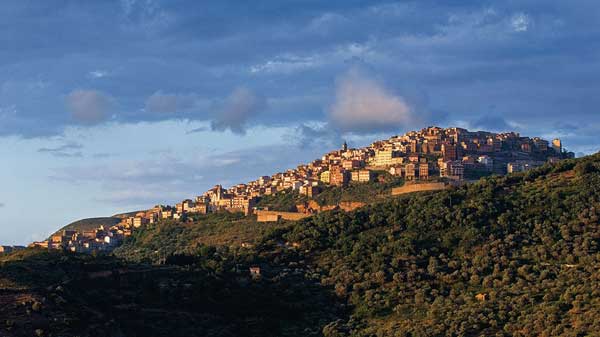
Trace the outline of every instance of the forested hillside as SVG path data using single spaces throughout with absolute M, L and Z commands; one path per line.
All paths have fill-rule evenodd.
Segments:
M 30 335 L 40 328 L 45 335 L 176 336 L 528 336 L 574 336 L 593 335 L 600 331 L 600 154 L 584 158 L 564 161 L 521 174 L 502 177 L 489 177 L 458 189 L 399 196 L 350 212 L 335 210 L 294 222 L 266 226 L 235 214 L 200 218 L 189 224 L 162 223 L 139 231 L 111 257 L 94 258 L 75 255 L 31 252 L 5 257 L 0 270 L 0 286 L 4 303 L 28 294 L 43 304 L 34 312 L 33 302 L 0 309 L 2 315 L 12 315 L 1 331 L 9 336 Z M 56 296 L 86 308 L 86 316 L 57 300 Z M 249 267 L 260 267 L 260 276 L 250 274 Z M 38 329 L 31 320 L 48 323 Z M 102 275 L 93 271 L 111 271 Z

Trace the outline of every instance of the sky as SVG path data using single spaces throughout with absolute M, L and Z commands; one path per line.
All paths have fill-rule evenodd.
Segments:
M 56 1 L 2 0 L 0 8 L 0 244 L 24 244 L 45 238 L 48 234 L 74 220 L 148 208 L 156 204 L 170 204 L 198 195 L 218 183 L 227 186 L 297 166 L 340 146 L 345 139 L 352 146 L 363 146 L 373 141 L 431 125 L 464 127 L 478 130 L 515 131 L 527 136 L 560 137 L 565 147 L 581 156 L 600 150 L 600 3 L 596 0 L 417 1 L 299 0 L 230 1 L 136 0 Z

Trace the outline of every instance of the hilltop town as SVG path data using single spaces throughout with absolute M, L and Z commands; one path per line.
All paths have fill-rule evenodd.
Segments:
M 337 207 L 349 210 L 365 204 L 358 202 L 324 206 L 310 201 L 325 189 L 333 187 L 344 188 L 352 184 L 375 183 L 382 173 L 402 179 L 406 187 L 391 192 L 394 194 L 420 190 L 439 189 L 492 174 L 507 174 L 526 171 L 544 164 L 574 157 L 573 153 L 565 150 L 560 139 L 554 139 L 550 142 L 539 137 L 529 138 L 514 132 L 498 133 L 480 131 L 472 132 L 462 128 L 427 127 L 419 131 L 413 131 L 384 140 L 377 141 L 363 148 L 349 148 L 345 142 L 339 150 L 332 151 L 307 164 L 268 176 L 262 176 L 250 182 L 236 185 L 226 189 L 219 184 L 193 199 L 186 199 L 174 206 L 159 205 L 131 216 L 123 216 L 119 224 L 84 231 L 66 230 L 51 236 L 48 240 L 34 243 L 30 245 L 51 249 L 65 249 L 75 252 L 110 251 L 119 245 L 138 228 L 165 220 L 186 221 L 192 214 L 206 214 L 223 211 L 242 212 L 248 216 L 256 216 L 258 221 L 277 221 L 281 219 L 294 220 Z M 262 198 L 289 191 L 296 192 L 306 197 L 309 201 L 297 207 L 296 212 L 283 212 L 276 210 L 262 209 L 257 206 Z

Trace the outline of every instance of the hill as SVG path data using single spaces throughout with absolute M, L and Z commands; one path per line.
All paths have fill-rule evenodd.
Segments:
M 87 335 L 103 331 L 112 336 L 349 336 L 593 336 L 600 328 L 600 154 L 583 158 L 559 162 L 520 174 L 486 177 L 475 183 L 451 190 L 418 193 L 386 198 L 352 212 L 333 210 L 294 222 L 281 223 L 245 234 L 255 245 L 242 248 L 236 238 L 246 225 L 259 229 L 262 224 L 234 215 L 198 218 L 183 226 L 167 222 L 144 228 L 115 252 L 115 257 L 92 257 L 69 254 L 20 252 L 3 258 L 0 279 L 3 298 L 25 296 L 50 299 L 35 316 L 37 321 L 48 321 L 45 330 L 62 336 Z M 32 331 L 33 319 L 6 305 L 2 314 L 14 320 L 12 331 Z M 75 306 L 56 304 L 57 295 Z M 260 267 L 260 276 L 252 276 L 249 267 Z M 55 293 L 58 284 L 66 295 Z M 66 318 L 70 325 L 60 325 Z
M 96 218 L 91 218 L 79 220 L 71 223 L 61 228 L 54 234 L 59 233 L 65 230 L 75 230 L 81 232 L 86 230 L 90 230 L 95 229 L 101 226 L 109 227 L 119 223 L 122 220 L 118 217 L 100 217 Z

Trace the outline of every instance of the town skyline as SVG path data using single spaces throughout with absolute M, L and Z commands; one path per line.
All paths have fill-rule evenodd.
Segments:
M 300 219 L 321 212 L 339 208 L 349 211 L 367 205 L 357 200 L 328 204 L 318 203 L 317 198 L 320 193 L 336 187 L 342 190 L 366 183 L 373 189 L 379 183 L 394 181 L 391 186 L 397 186 L 384 193 L 389 196 L 424 190 L 439 190 L 475 181 L 482 177 L 494 175 L 503 175 L 529 171 L 548 163 L 553 164 L 561 160 L 574 158 L 575 154 L 567 150 L 560 139 L 556 138 L 550 141 L 539 137 L 528 137 L 515 132 L 470 131 L 464 128 L 455 127 L 445 128 L 430 126 L 420 130 L 416 130 L 375 141 L 368 146 L 353 148 L 344 141 L 340 148 L 326 152 L 321 157 L 305 163 L 299 163 L 293 168 L 270 174 L 261 173 L 259 177 L 224 188 L 221 184 L 182 200 L 174 205 L 157 204 L 151 208 L 135 210 L 119 215 L 92 220 L 99 223 L 93 228 L 78 229 L 69 226 L 54 233 L 49 239 L 33 242 L 29 246 L 47 249 L 65 249 L 75 252 L 111 251 L 119 246 L 138 229 L 165 221 L 188 222 L 196 217 L 218 212 L 241 213 L 262 222 Z M 286 209 L 272 209 L 261 205 L 262 198 L 280 196 L 284 194 L 296 195 L 296 203 Z

